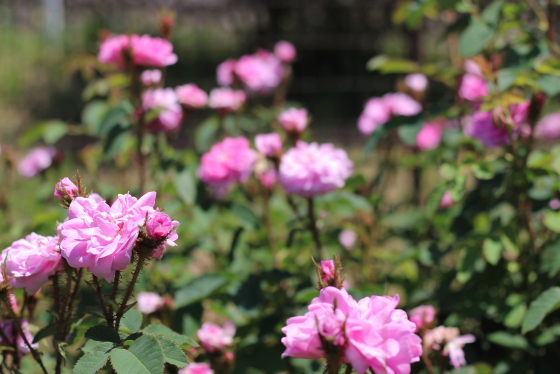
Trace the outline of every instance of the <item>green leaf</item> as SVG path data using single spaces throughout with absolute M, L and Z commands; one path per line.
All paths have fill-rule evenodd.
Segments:
M 118 374 L 162 374 L 165 361 L 162 347 L 157 338 L 151 335 L 144 335 L 138 339 L 130 346 L 129 350 L 119 348 L 115 349 L 111 352 L 111 363 L 113 367 Z
M 518 73 L 516 70 L 512 69 L 502 69 L 498 71 L 497 76 L 497 81 L 499 90 L 502 92 L 506 91 L 514 82 L 516 78 Z
M 54 335 L 55 331 L 55 325 L 56 324 L 52 323 L 39 330 L 35 335 L 32 343 L 36 343 L 43 339 L 48 337 Z
M 542 254 L 542 258 L 540 268 L 541 273 L 548 273 L 548 277 L 551 278 L 557 274 L 560 269 L 560 239 L 554 243 L 550 245 L 545 248 Z
M 489 238 L 485 238 L 483 245 L 483 253 L 486 259 L 490 264 L 495 265 L 499 262 L 503 248 L 502 242 L 499 240 Z
M 137 332 L 140 328 L 142 323 L 142 313 L 137 310 L 130 310 L 125 313 L 121 321 L 120 328 L 118 329 L 122 329 L 129 333 L 133 333 Z
M 215 291 L 227 283 L 226 279 L 221 274 L 205 274 L 202 276 L 195 279 L 190 283 L 176 292 L 174 299 L 176 308 L 180 308 L 206 298 Z
M 498 331 L 488 335 L 488 340 L 493 343 L 502 346 L 509 348 L 518 349 L 526 349 L 530 347 L 527 341 L 523 336 L 519 335 L 515 335 L 508 332 L 502 331 Z
M 550 211 L 546 211 L 544 216 L 543 223 L 548 229 L 557 233 L 560 233 L 560 211 L 557 211 L 559 212 L 548 210 Z
M 124 147 L 127 137 L 130 137 L 127 126 L 118 125 L 112 128 L 109 133 L 103 147 L 104 160 L 108 161 L 114 158 Z
M 441 200 L 447 189 L 447 187 L 445 184 L 441 184 L 432 191 L 428 197 L 426 201 L 425 208 L 427 216 L 432 216 L 435 214 L 439 207 Z
M 524 334 L 536 328 L 543 320 L 547 315 L 558 307 L 560 302 L 560 287 L 552 287 L 542 293 L 530 304 L 529 309 L 523 321 L 522 332 Z
M 485 23 L 473 19 L 465 31 L 460 35 L 459 42 L 459 48 L 460 54 L 464 57 L 469 57 L 480 53 L 492 38 L 494 34 L 494 30 Z
M 527 308 L 526 304 L 524 303 L 523 303 L 516 306 L 506 315 L 504 319 L 504 323 L 507 327 L 512 328 L 517 328 L 522 325 L 521 324 L 525 315 Z
M 202 123 L 196 130 L 194 134 L 194 141 L 196 150 L 201 153 L 206 152 L 209 150 L 213 142 L 214 136 L 218 129 L 220 124 L 220 119 L 216 116 L 212 116 Z
M 116 345 L 110 342 L 106 342 L 97 345 L 92 349 L 83 355 L 78 361 L 74 367 L 72 373 L 75 374 L 94 374 L 103 367 L 106 363 L 109 357 L 111 352 Z
M 185 168 L 184 170 L 175 174 L 174 182 L 176 190 L 178 195 L 185 204 L 190 205 L 194 205 L 196 200 L 197 192 L 196 180 L 193 172 L 194 168 Z
M 44 130 L 43 137 L 45 143 L 50 145 L 54 144 L 66 134 L 68 130 L 68 125 L 61 121 L 49 121 L 46 125 Z
M 166 362 L 181 368 L 185 367 L 188 363 L 187 357 L 181 348 L 173 341 L 158 334 L 157 338 L 162 347 Z
M 152 324 L 143 329 L 142 332 L 147 333 L 145 334 L 161 335 L 164 337 L 172 340 L 179 345 L 183 345 L 186 344 L 194 347 L 198 347 L 198 344 L 192 339 L 184 335 L 178 333 L 163 325 L 159 324 Z
M 92 340 L 104 342 L 112 342 L 118 344 L 120 343 L 120 337 L 117 331 L 105 325 L 100 325 L 89 328 L 85 334 L 85 337 Z
M 503 0 L 499 0 L 493 2 L 485 8 L 483 12 L 482 13 L 482 17 L 485 22 L 491 25 L 495 25 L 498 23 L 502 8 L 503 8 L 505 2 Z
M 122 124 L 128 120 L 128 115 L 127 110 L 121 105 L 116 107 L 115 107 L 108 110 L 107 113 L 101 121 L 99 125 L 97 135 L 102 136 L 107 136 L 115 126 Z
M 421 130 L 424 124 L 425 123 L 419 122 L 412 126 L 405 126 L 399 127 L 398 132 L 399 137 L 404 144 L 411 146 L 415 146 L 416 144 L 418 134 Z
M 108 111 L 108 106 L 106 102 L 100 100 L 96 100 L 91 102 L 86 105 L 82 112 L 82 123 L 86 125 L 89 129 L 89 130 L 95 134 L 98 134 L 102 120 L 106 115 Z
M 230 209 L 233 214 L 241 221 L 247 223 L 253 227 L 253 228 L 257 228 L 259 226 L 260 222 L 259 218 L 255 214 L 252 209 L 245 205 L 237 204 L 233 204 Z
M 560 77 L 552 75 L 543 75 L 536 82 L 538 86 L 542 91 L 551 96 L 554 96 L 560 93 Z

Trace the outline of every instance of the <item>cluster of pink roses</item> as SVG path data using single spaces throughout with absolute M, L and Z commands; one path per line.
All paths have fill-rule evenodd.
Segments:
M 410 320 L 416 324 L 416 331 L 422 336 L 424 353 L 428 354 L 432 353 L 444 356 L 449 356 L 451 365 L 456 369 L 467 364 L 466 363 L 463 346 L 468 343 L 473 343 L 476 339 L 472 334 L 459 336 L 459 330 L 454 327 L 447 327 L 441 326 L 432 328 L 436 321 L 436 311 L 434 307 L 430 305 L 422 305 L 411 310 Z
M 341 363 L 349 363 L 358 374 L 365 374 L 370 368 L 376 373 L 384 373 L 405 374 L 410 372 L 410 364 L 418 361 L 422 353 L 421 339 L 415 333 L 416 325 L 409 321 L 405 312 L 396 308 L 400 297 L 378 296 L 366 297 L 357 302 L 343 289 L 327 287 L 320 290 L 320 296 L 312 300 L 305 315 L 288 319 L 287 324 L 282 330 L 286 336 L 281 341 L 287 347 L 282 356 L 309 359 L 329 358 L 326 353 L 336 350 Z
M 130 35 L 119 35 L 111 36 L 102 42 L 98 56 L 98 58 L 101 63 L 113 65 L 120 69 L 126 69 L 128 62 L 140 67 L 165 67 L 176 63 L 178 58 L 173 52 L 173 45 L 168 41 L 164 39 L 147 35 L 140 36 L 135 34 Z

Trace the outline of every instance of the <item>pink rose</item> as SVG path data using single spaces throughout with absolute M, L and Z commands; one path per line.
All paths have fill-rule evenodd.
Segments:
M 275 44 L 274 53 L 279 60 L 285 63 L 289 63 L 293 62 L 296 56 L 296 50 L 293 44 L 287 41 L 280 41 Z
M 440 209 L 444 209 L 449 208 L 455 205 L 455 204 L 452 198 L 451 193 L 449 190 L 446 190 L 442 197 L 440 201 L 439 207 Z
M 322 280 L 326 283 L 330 280 L 334 279 L 335 273 L 335 265 L 333 260 L 328 260 L 326 261 L 321 261 L 320 265 L 321 269 Z
M 149 314 L 153 313 L 160 309 L 164 306 L 164 299 L 156 293 L 152 292 L 140 292 L 137 296 L 137 306 L 138 310 L 142 313 Z
M 49 146 L 45 147 L 40 147 L 32 149 L 29 153 L 20 160 L 17 167 L 18 169 L 18 173 L 22 176 L 28 178 L 35 176 L 38 173 L 48 168 L 52 163 L 54 158 L 57 153 L 56 148 Z
M 207 322 L 203 323 L 202 327 L 196 332 L 200 341 L 200 345 L 208 352 L 211 353 L 222 350 L 224 348 L 232 345 L 236 329 L 235 325 L 231 322 L 227 321 L 223 328 L 213 323 Z
M 134 64 L 139 66 L 160 67 L 168 66 L 176 63 L 178 59 L 177 55 L 173 54 L 173 45 L 167 40 L 157 37 L 152 37 L 148 35 L 139 36 L 137 35 L 131 35 L 130 40 Z
M 71 267 L 78 268 L 86 267 L 94 275 L 104 278 L 109 282 L 113 279 L 116 270 L 124 270 L 131 260 L 133 247 L 139 234 L 139 226 L 144 226 L 146 215 L 153 214 L 156 192 L 150 192 L 138 199 L 129 194 L 119 195 L 116 201 L 110 206 L 104 201 L 99 202 L 92 198 L 76 197 L 69 206 L 68 219 L 59 225 L 57 230 L 61 239 L 60 246 L 62 255 Z
M 342 230 L 339 235 L 338 238 L 340 244 L 347 250 L 349 250 L 353 248 L 357 239 L 358 236 L 356 232 L 349 230 Z
M 283 68 L 280 60 L 273 54 L 265 50 L 258 50 L 255 54 L 242 56 L 235 64 L 235 74 L 243 84 L 247 90 L 251 92 L 268 93 L 275 89 L 281 82 L 283 75 Z
M 268 157 L 273 157 L 279 155 L 282 151 L 282 140 L 279 134 L 275 133 L 268 134 L 262 134 L 256 135 L 255 140 L 255 145 L 258 151 L 264 155 Z
M 345 151 L 341 149 L 336 148 L 330 143 L 320 145 L 316 143 L 307 143 L 302 141 L 298 141 L 295 147 L 290 149 L 282 156 L 279 171 L 279 180 L 283 187 L 287 192 L 307 197 L 323 194 L 344 186 L 346 179 L 351 175 L 353 168 L 353 163 L 349 160 Z
M 427 78 L 424 74 L 418 73 L 413 73 L 415 74 L 410 74 L 405 77 L 404 81 L 407 86 L 413 90 L 418 92 L 422 92 L 426 90 L 428 84 L 428 80 Z
M 482 98 L 488 95 L 488 91 L 487 84 L 486 80 L 477 76 L 469 74 L 465 74 L 462 79 L 458 94 L 461 97 L 467 100 L 474 101 Z
M 485 112 L 476 112 L 471 117 L 466 119 L 467 123 L 464 127 L 463 132 L 468 136 L 480 140 L 486 147 L 493 148 L 511 144 L 506 126 L 503 124 L 495 124 L 493 120 L 491 111 L 487 111 Z
M 54 274 L 58 269 L 60 258 L 60 254 L 58 251 L 58 237 L 45 237 L 32 233 L 24 239 L 17 240 L 9 247 L 2 252 L 0 258 L 2 263 L 6 265 L 7 273 L 11 279 L 10 283 L 15 288 L 24 288 L 28 294 L 32 295 L 36 293 L 42 285 L 48 281 L 49 276 Z
M 142 83 L 146 86 L 156 85 L 160 83 L 161 82 L 162 74 L 161 70 L 155 69 L 151 70 L 147 70 L 143 71 L 141 75 L 141 79 Z
M 412 116 L 417 114 L 421 112 L 422 108 L 420 104 L 415 100 L 409 96 L 405 94 L 401 93 L 391 93 L 384 95 L 383 100 L 385 104 L 390 110 L 393 115 Z
M 429 150 L 437 148 L 440 144 L 443 133 L 445 123 L 441 121 L 434 121 L 425 123 L 420 131 L 417 135 L 416 139 L 416 143 L 417 147 L 421 150 Z
M 275 169 L 272 168 L 260 174 L 259 179 L 260 183 L 266 188 L 272 190 L 275 186 L 278 180 L 277 173 Z
M 553 210 L 557 210 L 560 209 L 560 200 L 555 198 L 555 199 L 550 200 L 548 204 L 548 207 Z
M 235 182 L 243 183 L 247 181 L 253 170 L 253 166 L 257 158 L 256 152 L 250 148 L 249 142 L 245 137 L 241 136 L 236 138 L 226 138 L 221 142 L 213 145 L 209 152 L 206 153 L 202 156 L 200 166 L 198 171 L 198 175 L 202 181 L 214 187 L 226 187 Z
M 210 93 L 208 102 L 208 106 L 217 110 L 222 115 L 239 110 L 243 105 L 245 103 L 246 97 L 245 93 L 243 91 L 235 90 L 225 87 L 223 88 L 219 88 L 213 89 Z
M 198 109 L 203 107 L 207 104 L 208 100 L 208 96 L 205 91 L 204 91 L 194 84 L 188 84 L 176 87 L 175 91 L 178 98 L 179 103 L 190 109 Z
M 417 327 L 416 331 L 420 330 L 430 324 L 434 321 L 436 312 L 434 307 L 430 305 L 422 305 L 415 308 L 410 311 L 410 321 L 414 322 Z
M 75 197 L 78 192 L 78 187 L 67 177 L 65 177 L 59 182 L 55 185 L 54 194 L 55 197 L 62 198 L 60 191 L 61 191 L 63 187 L 69 195 L 73 197 Z
M 189 365 L 178 371 L 178 374 L 214 374 L 214 372 L 211 368 L 209 364 L 205 363 L 201 363 L 191 362 L 193 363 L 189 363 Z
M 176 94 L 174 90 L 170 88 L 157 88 L 146 91 L 142 96 L 142 107 L 144 111 L 150 115 L 150 111 L 155 110 L 159 110 L 159 112 L 154 119 L 148 120 L 146 124 L 151 131 L 161 131 L 166 133 L 177 129 L 180 127 L 182 119 L 182 110 Z
M 321 341 L 321 337 L 334 347 L 341 347 L 342 351 L 341 363 L 350 363 L 357 374 L 364 374 L 370 368 L 376 373 L 387 372 L 398 374 L 410 373 L 411 362 L 417 362 L 422 354 L 421 339 L 414 333 L 416 326 L 408 320 L 405 311 L 395 309 L 399 301 L 398 297 L 377 296 L 367 297 L 356 302 L 344 289 L 340 290 L 334 287 L 326 287 L 320 291 L 320 296 L 312 300 L 305 315 L 288 319 L 287 324 L 281 331 L 286 335 L 281 341 L 287 348 L 281 357 L 292 357 L 310 359 L 326 358 Z
M 289 132 L 293 132 L 300 133 L 307 127 L 309 121 L 308 117 L 308 113 L 307 109 L 290 108 L 284 111 L 278 116 L 277 120 L 281 124 L 285 131 Z
M 114 65 L 121 69 L 126 68 L 126 64 L 125 53 L 130 53 L 133 63 L 138 66 L 155 67 L 163 67 L 177 63 L 177 56 L 173 53 L 173 47 L 171 43 L 164 39 L 147 35 L 140 36 L 134 34 L 130 36 L 125 35 L 121 35 L 109 37 L 101 44 L 98 56 L 100 62 Z
M 126 68 L 125 51 L 129 46 L 129 35 L 116 35 L 108 38 L 101 43 L 100 48 L 98 55 L 98 59 L 101 63 L 114 65 L 121 69 Z
M 216 72 L 216 78 L 219 85 L 224 86 L 229 86 L 233 84 L 235 80 L 234 72 L 235 68 L 236 61 L 233 59 L 229 59 L 218 65 Z
M 0 336 L 0 346 L 13 346 L 13 338 L 17 335 L 16 341 L 18 354 L 21 357 L 31 352 L 21 335 L 17 333 L 17 329 L 14 329 L 13 322 L 12 320 L 0 322 L 0 328 L 3 332 L 8 341 L 6 341 Z M 28 329 L 28 322 L 24 319 L 21 323 L 21 327 L 26 338 L 31 347 L 35 349 L 39 348 L 39 343 L 32 343 L 34 338 L 30 331 Z
M 179 225 L 179 222 L 173 220 L 165 213 L 158 211 L 149 217 L 146 226 L 146 230 L 151 239 L 157 242 L 166 239 L 163 243 L 158 246 L 152 255 L 152 258 L 161 259 L 166 250 L 166 246 L 176 246 L 175 240 L 179 239 L 175 228 Z
M 537 138 L 547 140 L 552 140 L 560 138 L 560 112 L 555 112 L 557 113 L 552 113 L 545 116 L 538 122 L 535 128 L 534 136 Z

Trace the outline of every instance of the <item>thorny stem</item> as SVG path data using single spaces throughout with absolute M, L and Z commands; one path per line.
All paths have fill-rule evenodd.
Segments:
M 312 196 L 307 199 L 308 203 L 308 212 L 309 228 L 312 234 L 318 258 L 321 259 L 323 258 L 322 253 L 322 247 L 318 230 L 316 220 L 314 209 L 314 200 Z
M 119 329 L 120 322 L 123 315 L 127 306 L 128 301 L 132 295 L 134 290 L 134 287 L 137 281 L 147 256 L 143 255 L 137 254 L 138 258 L 137 260 L 136 267 L 132 276 L 132 278 L 123 297 L 120 307 L 116 314 L 116 319 L 114 328 L 117 330 Z
M 0 298 L 8 312 L 12 321 L 12 324 L 17 332 L 22 338 L 26 346 L 27 346 L 36 362 L 39 364 L 44 374 L 48 374 L 48 373 L 43 363 L 40 355 L 32 346 L 28 340 L 21 326 L 21 322 L 11 307 L 9 296 L 9 292 L 3 292 L 2 297 Z
M 121 273 L 118 269 L 115 273 L 115 275 L 113 281 L 113 285 L 112 292 L 110 298 L 111 300 L 116 301 L 116 296 L 117 298 L 119 284 L 121 276 Z
M 103 297 L 101 285 L 100 285 L 98 277 L 93 274 L 92 275 L 92 283 L 94 287 L 94 290 L 98 299 L 103 314 L 109 327 L 113 328 L 113 317 L 106 305 Z

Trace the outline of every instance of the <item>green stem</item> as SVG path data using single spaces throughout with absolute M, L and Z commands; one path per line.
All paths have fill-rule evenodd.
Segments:
M 113 316 L 112 314 L 105 303 L 102 292 L 102 290 L 98 277 L 92 274 L 92 283 L 94 287 L 93 287 L 101 307 L 102 311 L 103 314 L 109 327 L 113 328 Z
M 146 255 L 142 255 L 136 254 L 138 257 L 136 264 L 136 267 L 133 274 L 132 278 L 128 286 L 119 308 L 116 314 L 115 324 L 114 328 L 118 331 L 121 320 L 127 306 L 128 301 L 132 295 L 134 290 L 134 287 L 137 282 L 140 273 L 147 257 Z
M 322 251 L 322 247 L 316 221 L 313 196 L 307 199 L 308 203 L 308 218 L 309 222 L 308 225 L 313 237 L 314 242 L 315 244 L 316 254 L 319 260 L 323 259 Z

